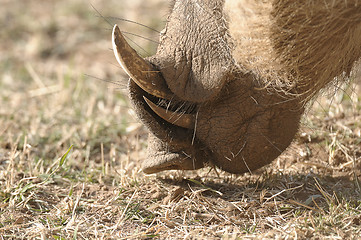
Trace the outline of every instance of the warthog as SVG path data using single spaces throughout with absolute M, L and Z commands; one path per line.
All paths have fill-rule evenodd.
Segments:
M 175 0 L 165 28 L 161 34 L 157 54 L 144 60 L 128 45 L 117 26 L 113 30 L 113 48 L 118 61 L 129 76 L 129 96 L 139 118 L 149 130 L 148 156 L 142 168 L 146 174 L 173 169 L 191 170 L 201 168 L 207 165 L 214 165 L 230 173 L 241 173 L 254 170 L 268 164 L 282 153 L 290 144 L 299 128 L 300 119 L 305 110 L 305 104 L 336 78 L 340 79 L 349 75 L 355 62 L 361 57 L 361 0 L 336 0 L 330 1 L 311 0 Z

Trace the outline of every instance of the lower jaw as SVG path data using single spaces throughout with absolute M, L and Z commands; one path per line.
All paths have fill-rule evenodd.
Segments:
M 150 132 L 151 132 L 158 138 L 165 142 L 171 142 L 177 145 L 184 146 L 189 145 L 192 139 L 192 131 L 187 129 L 181 128 L 173 125 L 165 121 L 152 111 L 148 105 L 145 101 L 143 97 L 144 96 L 152 100 L 154 100 L 155 97 L 151 95 L 144 91 L 139 87 L 130 79 L 128 85 L 129 96 L 133 107 L 138 117 Z
M 160 118 L 152 111 L 144 100 L 143 95 L 152 99 L 152 96 L 147 93 L 140 88 L 130 79 L 128 86 L 129 90 L 129 96 L 134 109 L 139 118 L 148 129 L 150 131 L 148 143 L 148 156 L 143 165 L 143 171 L 148 174 L 154 173 L 166 170 L 194 170 L 204 167 L 206 162 L 211 158 L 206 154 L 207 150 L 203 151 L 200 149 L 205 149 L 200 143 L 193 139 L 193 130 L 174 126 Z

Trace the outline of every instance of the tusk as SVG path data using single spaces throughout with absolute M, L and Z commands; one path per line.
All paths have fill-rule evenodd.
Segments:
M 193 114 L 179 113 L 174 112 L 163 108 L 158 106 L 155 104 L 150 100 L 144 96 L 143 97 L 144 99 L 150 108 L 160 117 L 166 121 L 174 125 L 185 128 L 190 129 L 194 129 L 196 120 L 194 115 Z
M 152 65 L 139 56 L 133 48 L 128 44 L 117 25 L 115 25 L 113 29 L 112 36 L 112 41 L 113 49 L 116 59 L 123 69 L 134 82 L 141 88 L 148 93 L 160 98 L 171 99 L 173 95 L 166 84 L 164 78 L 160 75 L 159 71 L 156 71 Z

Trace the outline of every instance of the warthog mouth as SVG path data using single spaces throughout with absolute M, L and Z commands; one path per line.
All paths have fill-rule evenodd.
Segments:
M 169 89 L 166 84 L 165 81 L 158 71 L 149 63 L 138 55 L 128 44 L 121 33 L 117 25 L 115 25 L 113 30 L 112 39 L 114 53 L 118 62 L 126 73 L 131 77 L 132 81 L 136 83 L 146 93 L 143 97 L 145 102 L 149 106 L 151 110 L 164 120 L 173 125 L 189 129 L 193 129 L 195 125 L 195 111 L 196 107 L 192 104 L 182 101 L 177 100 L 173 93 Z
M 159 150 L 154 151 L 155 155 L 151 156 L 152 160 L 147 159 L 143 165 L 143 171 L 147 173 L 153 173 L 165 170 L 176 169 L 191 170 L 203 167 L 203 162 L 199 159 L 207 159 L 204 155 L 207 150 L 199 151 L 204 148 L 194 138 L 194 129 L 196 125 L 198 106 L 194 104 L 181 100 L 170 91 L 165 81 L 160 72 L 155 66 L 145 59 L 141 58 L 129 45 L 126 41 L 117 25 L 113 27 L 112 39 L 113 51 L 118 62 L 130 78 L 129 83 L 129 94 L 136 112 L 138 116 L 148 128 L 155 137 L 148 147 L 152 148 L 152 145 L 167 145 L 162 147 L 168 151 L 166 152 Z M 158 146 L 153 147 L 158 148 Z

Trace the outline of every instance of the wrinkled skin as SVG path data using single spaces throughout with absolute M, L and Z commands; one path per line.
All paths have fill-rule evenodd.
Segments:
M 293 101 L 284 102 L 280 96 L 267 93 L 267 90 L 256 90 L 251 76 L 239 74 L 227 83 L 217 99 L 199 104 L 196 128 L 191 130 L 182 128 L 169 124 L 152 112 L 142 98 L 144 92 L 134 83 L 130 81 L 130 95 L 138 114 L 152 133 L 149 139 L 149 157 L 144 164 L 144 172 L 149 173 L 172 169 L 195 169 L 203 167 L 207 163 L 214 164 L 224 170 L 233 173 L 240 173 L 256 169 L 272 161 L 289 145 L 298 129 L 298 125 L 303 109 Z
M 225 0 L 175 0 L 165 29 L 162 33 L 157 53 L 146 60 L 153 70 L 159 70 L 161 76 L 171 94 L 170 98 L 157 97 L 141 86 L 131 78 L 129 82 L 129 95 L 134 108 L 139 118 L 149 130 L 148 157 L 143 165 L 143 172 L 154 173 L 165 170 L 177 169 L 188 170 L 198 169 L 208 165 L 214 165 L 229 173 L 239 173 L 250 172 L 269 163 L 279 156 L 291 143 L 298 129 L 300 120 L 303 113 L 305 96 L 293 94 L 301 90 L 295 85 L 280 85 L 271 88 L 267 87 L 269 79 L 264 78 L 255 72 L 243 69 L 243 64 L 234 54 L 236 42 L 229 31 L 228 16 L 225 10 Z M 155 104 L 173 111 L 193 115 L 195 119 L 191 126 L 181 127 L 176 125 L 176 120 L 166 120 L 145 101 L 144 96 Z M 166 101 L 166 106 L 162 105 Z

